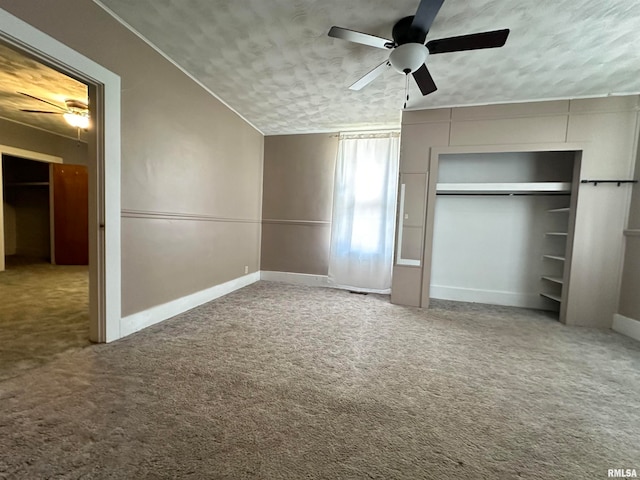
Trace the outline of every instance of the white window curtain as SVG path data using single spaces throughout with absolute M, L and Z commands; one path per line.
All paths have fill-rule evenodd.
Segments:
M 328 278 L 332 285 L 359 291 L 390 293 L 391 282 L 399 157 L 399 133 L 392 133 L 349 135 L 340 135 L 335 178 Z

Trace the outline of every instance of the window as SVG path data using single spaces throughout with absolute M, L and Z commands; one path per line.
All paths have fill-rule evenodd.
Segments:
M 335 285 L 358 290 L 388 292 L 391 286 L 391 281 L 399 153 L 399 133 L 386 133 L 382 134 L 344 135 L 340 139 L 335 179 L 330 258 L 329 265 L 329 281 Z

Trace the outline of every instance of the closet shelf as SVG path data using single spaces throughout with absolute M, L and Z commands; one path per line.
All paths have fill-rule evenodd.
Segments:
M 564 208 L 560 208 L 548 210 L 548 213 L 568 213 L 570 210 L 569 206 Z
M 547 293 L 540 293 L 541 296 L 548 298 L 557 302 L 561 302 L 561 297 L 558 295 L 551 294 Z
M 550 236 L 565 236 L 565 237 L 569 234 L 565 232 L 546 232 L 545 235 Z
M 460 194 L 470 193 L 485 194 L 512 194 L 522 193 L 526 194 L 541 193 L 570 193 L 571 189 L 571 183 L 565 182 L 531 182 L 529 183 L 438 183 L 436 189 L 437 193 Z
M 565 261 L 565 257 L 553 255 L 543 255 L 544 258 L 546 258 L 561 261 Z
M 10 182 L 12 183 L 8 183 L 4 186 L 8 187 L 12 187 L 33 186 L 48 186 L 50 182 Z
M 562 277 L 550 276 L 542 276 L 541 278 L 548 281 L 560 284 L 562 285 L 564 283 Z

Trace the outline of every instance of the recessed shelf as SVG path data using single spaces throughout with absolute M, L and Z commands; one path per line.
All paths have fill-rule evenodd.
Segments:
M 561 302 L 561 297 L 558 295 L 556 295 L 548 293 L 540 293 L 541 296 L 548 298 L 557 302 Z
M 561 261 L 565 261 L 565 257 L 553 255 L 543 255 L 544 258 L 546 258 Z
M 560 208 L 548 210 L 549 213 L 567 213 L 571 210 L 570 209 L 569 207 L 563 207 L 565 208 Z
M 541 278 L 548 281 L 560 284 L 562 285 L 563 283 L 563 279 L 562 277 L 552 276 L 542 276 Z
M 438 183 L 436 189 L 437 193 L 462 194 L 466 193 L 489 194 L 493 194 L 526 193 L 530 194 L 535 193 L 570 193 L 571 189 L 571 183 L 567 182 L 531 182 L 529 183 Z
M 565 237 L 569 234 L 565 232 L 546 232 L 545 235 L 550 236 L 565 236 Z

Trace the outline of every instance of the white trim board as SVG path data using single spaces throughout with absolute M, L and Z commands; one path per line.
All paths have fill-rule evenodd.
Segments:
M 542 298 L 539 294 L 531 294 L 501 291 L 487 290 L 466 288 L 434 285 L 430 286 L 430 298 L 437 299 L 477 303 L 538 309 L 544 309 L 548 302 Z
M 255 272 L 215 286 L 148 309 L 128 316 L 123 318 L 121 324 L 121 333 L 122 337 L 127 336 L 148 327 L 156 324 L 228 294 L 259 281 L 262 278 L 260 272 Z
M 0 154 L 4 155 L 5 154 L 21 158 L 43 162 L 49 163 L 53 163 L 62 164 L 64 159 L 61 157 L 47 154 L 4 145 L 0 145 Z
M 286 283 L 310 286 L 329 287 L 328 278 L 326 275 L 318 275 L 286 272 L 270 271 L 260 271 L 260 280 L 281 282 Z
M 614 314 L 612 329 L 617 332 L 623 335 L 627 336 L 636 340 L 640 341 L 640 321 L 620 315 L 621 314 Z
M 327 275 L 318 275 L 298 273 L 288 272 L 266 271 L 260 271 L 260 279 L 266 281 L 273 281 L 291 284 L 330 288 L 367 293 L 389 295 L 391 290 L 376 290 L 364 288 L 344 286 L 338 285 L 331 283 Z

